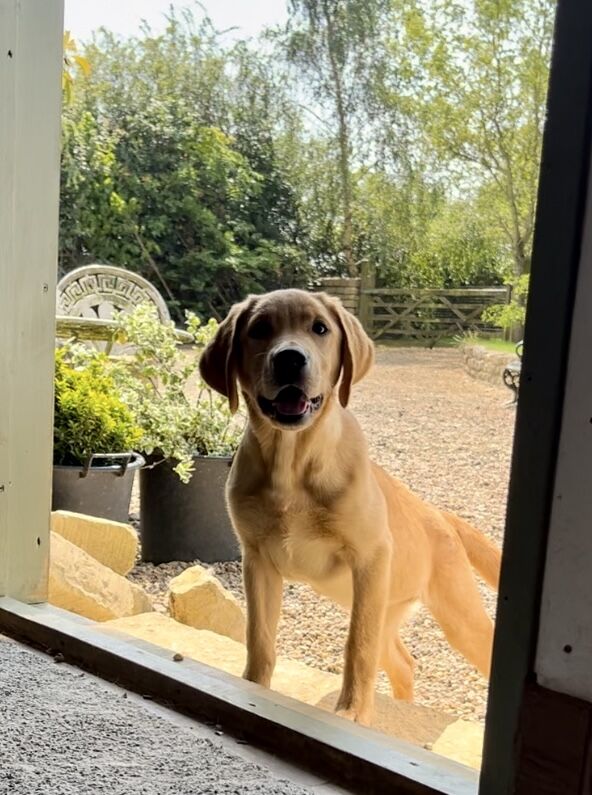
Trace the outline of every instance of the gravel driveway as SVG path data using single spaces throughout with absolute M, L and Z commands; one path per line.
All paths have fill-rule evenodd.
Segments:
M 460 353 L 455 349 L 389 348 L 378 348 L 376 365 L 364 381 L 355 387 L 351 406 L 366 433 L 373 458 L 424 498 L 438 506 L 460 514 L 500 544 L 502 537 L 515 411 L 504 405 L 510 396 L 504 386 L 493 387 L 470 378 L 463 370 Z M 468 719 L 484 720 L 487 686 L 481 676 L 450 648 L 438 627 L 423 607 L 403 630 L 402 637 L 416 660 L 416 702 Z M 302 585 L 286 585 L 278 642 L 279 653 L 332 672 L 341 673 L 348 617 L 332 604 Z M 158 567 L 142 564 L 130 575 L 156 597 L 157 609 L 165 610 L 164 596 L 168 579 L 191 564 L 168 564 Z M 212 568 L 227 587 L 243 600 L 239 564 L 217 564 Z M 482 592 L 492 617 L 495 609 L 495 596 L 483 585 Z M 390 692 L 385 676 L 380 675 L 379 690 Z

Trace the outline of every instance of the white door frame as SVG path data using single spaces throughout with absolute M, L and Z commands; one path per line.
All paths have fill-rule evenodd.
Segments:
M 55 286 L 57 270 L 60 128 L 63 12 L 63 0 L 0 0 L 0 595 L 9 595 L 29 603 L 46 599 L 47 579 L 52 450 L 53 390 L 53 359 L 55 343 Z

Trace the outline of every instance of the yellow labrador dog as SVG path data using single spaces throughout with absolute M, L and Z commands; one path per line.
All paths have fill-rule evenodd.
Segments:
M 471 569 L 472 565 L 492 587 L 497 587 L 500 559 L 499 551 L 475 529 L 459 518 L 428 505 L 369 459 L 366 442 L 355 417 L 347 410 L 351 387 L 365 375 L 373 362 L 373 346 L 357 319 L 331 296 L 291 289 L 251 297 L 233 307 L 199 361 L 203 380 L 228 398 L 232 411 L 236 411 L 241 389 L 250 419 L 230 472 L 227 488 L 228 509 L 242 546 L 247 612 L 247 679 L 269 687 L 275 663 L 275 644 L 284 579 L 301 581 L 351 611 L 342 686 L 336 712 L 364 724 L 371 720 L 376 673 L 381 667 L 389 678 L 395 698 L 413 700 L 413 659 L 399 637 L 399 629 L 418 601 L 425 604 L 440 624 L 449 642 L 486 676 L 489 672 L 493 626 L 483 606 Z

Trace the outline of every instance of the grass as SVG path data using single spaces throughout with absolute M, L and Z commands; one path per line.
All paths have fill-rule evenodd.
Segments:
M 474 339 L 468 340 L 489 350 L 497 352 L 510 353 L 515 353 L 516 343 L 495 338 L 487 338 L 475 337 Z
M 463 343 L 479 345 L 491 351 L 514 354 L 516 343 L 496 338 L 482 337 L 475 335 L 464 337 L 444 337 L 438 340 L 435 346 L 437 348 L 450 348 L 457 347 Z M 378 345 L 390 348 L 394 348 L 403 347 L 403 348 L 418 347 L 426 348 L 430 345 L 424 340 L 420 340 L 405 338 L 393 340 L 390 339 L 386 340 L 380 339 L 376 341 Z

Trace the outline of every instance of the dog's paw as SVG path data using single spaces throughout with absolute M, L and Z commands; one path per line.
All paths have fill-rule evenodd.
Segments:
M 248 667 L 243 670 L 242 678 L 246 680 L 263 686 L 264 687 L 269 688 L 271 683 L 272 670 L 261 670 Z
M 366 726 L 370 726 L 371 722 L 371 715 L 369 710 L 362 710 L 355 707 L 337 707 L 334 713 L 338 716 L 360 724 Z

